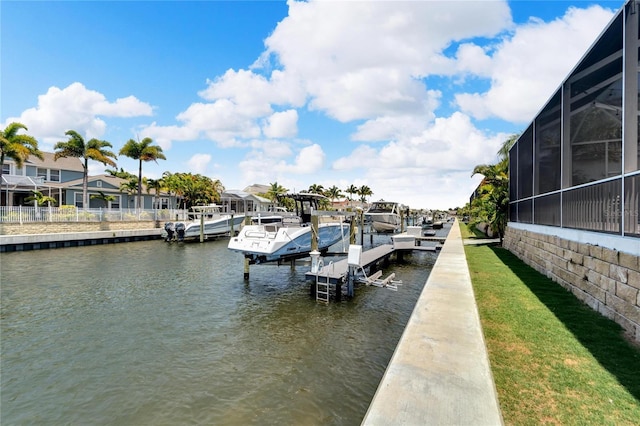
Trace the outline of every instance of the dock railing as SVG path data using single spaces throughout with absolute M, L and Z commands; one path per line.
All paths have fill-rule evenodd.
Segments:
M 92 208 L 84 209 L 73 206 L 64 206 L 58 207 L 40 206 L 36 207 L 28 206 L 0 206 L 0 222 L 5 223 L 21 223 L 70 222 L 100 222 L 107 221 L 111 222 L 142 221 L 163 221 L 186 220 L 187 216 L 187 211 L 179 209 L 155 209 L 151 210 L 137 209 L 114 209 Z

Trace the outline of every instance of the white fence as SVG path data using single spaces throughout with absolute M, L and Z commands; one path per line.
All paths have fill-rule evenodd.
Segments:
M 0 207 L 0 222 L 5 223 L 21 223 L 66 222 L 139 221 L 165 221 L 184 220 L 188 217 L 186 210 L 171 209 L 157 209 L 153 210 L 131 209 L 80 209 L 73 206 L 53 207 L 38 207 L 17 206 L 13 207 Z

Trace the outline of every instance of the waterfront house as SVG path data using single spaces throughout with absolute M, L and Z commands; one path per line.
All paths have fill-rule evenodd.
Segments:
M 589 306 L 620 324 L 633 339 L 640 341 L 640 150 L 638 111 L 640 107 L 640 33 L 638 1 L 628 0 L 514 144 L 509 153 L 510 210 L 504 245 L 531 266 L 560 284 Z
M 14 161 L 10 157 L 4 160 L 1 187 L 1 205 L 10 207 L 28 205 L 25 199 L 32 195 L 32 191 L 38 191 L 55 199 L 58 206 L 65 205 L 71 205 L 82 208 L 82 188 L 83 168 L 81 159 L 73 157 L 61 158 L 54 160 L 54 153 L 43 152 L 43 161 L 31 155 L 24 163 L 22 168 L 18 168 Z M 120 189 L 125 180 L 114 176 L 102 174 L 88 177 L 89 208 L 103 208 L 114 210 L 137 208 L 136 204 L 137 192 L 132 194 Z M 149 194 L 144 184 L 142 190 L 142 209 L 163 209 L 176 207 L 176 196 L 162 192 L 157 196 L 152 189 Z M 113 196 L 114 200 L 105 200 L 103 196 Z

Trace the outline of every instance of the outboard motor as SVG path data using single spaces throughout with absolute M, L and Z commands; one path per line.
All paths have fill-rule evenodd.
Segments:
M 175 224 L 175 231 L 177 238 L 178 241 L 184 241 L 186 227 L 184 223 L 180 222 L 179 222 Z
M 175 231 L 174 224 L 171 222 L 166 222 L 164 226 L 164 228 L 167 234 L 166 239 L 167 242 L 172 241 L 174 238 Z

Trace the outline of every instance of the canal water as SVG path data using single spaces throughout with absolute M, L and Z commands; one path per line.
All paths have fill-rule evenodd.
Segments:
M 249 282 L 243 281 L 243 257 L 226 249 L 226 241 L 171 245 L 158 240 L 152 241 L 0 254 L 1 336 L 1 363 L 0 424 L 5 425 L 27 424 L 138 425 L 212 424 L 231 425 L 360 425 L 435 260 L 435 252 L 417 252 L 383 269 L 384 275 L 394 272 L 403 283 L 397 292 L 375 287 L 359 287 L 353 300 L 321 305 L 309 297 L 308 263 L 298 262 L 296 266 L 252 265 Z M 390 242 L 390 236 L 374 235 L 373 245 Z M 365 234 L 365 249 L 370 237 Z

